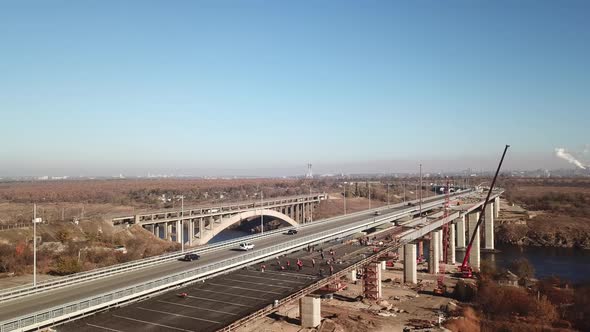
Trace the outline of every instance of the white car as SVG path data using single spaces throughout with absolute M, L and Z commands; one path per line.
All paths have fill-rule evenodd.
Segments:
M 254 249 L 254 245 L 251 243 L 242 243 L 239 245 L 239 249 L 244 251 L 248 251 L 249 250 Z

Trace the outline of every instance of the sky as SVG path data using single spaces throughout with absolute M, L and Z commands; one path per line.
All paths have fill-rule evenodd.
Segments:
M 0 176 L 31 175 L 95 175 L 165 173 L 196 175 L 289 175 L 306 173 L 306 163 L 313 163 L 314 172 L 414 172 L 422 162 L 426 171 L 494 168 L 505 144 L 511 145 L 505 164 L 506 169 L 571 168 L 577 167 L 556 156 L 556 148 L 563 148 L 584 164 L 590 163 L 588 127 L 590 123 L 590 1 L 118 1 L 0 1 Z

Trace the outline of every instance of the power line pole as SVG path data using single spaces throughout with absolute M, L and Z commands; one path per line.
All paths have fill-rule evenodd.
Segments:
M 369 205 L 369 209 L 371 209 L 371 191 L 370 182 L 368 182 L 368 193 Z
M 390 205 L 390 201 L 389 188 L 389 183 L 387 183 L 387 203 L 388 207 Z
M 36 269 L 37 267 L 37 257 L 36 230 L 36 224 L 40 222 L 41 222 L 41 218 L 37 218 L 36 208 L 36 204 L 34 204 L 33 218 L 32 223 L 33 221 L 33 245 L 34 243 L 33 258 L 34 261 L 33 266 L 33 286 L 35 287 L 37 283 Z
M 184 218 L 183 220 L 184 214 L 184 203 L 183 205 L 184 200 L 184 196 L 182 195 L 180 196 L 181 200 L 181 211 L 180 226 L 180 230 L 176 230 L 179 234 L 181 242 L 181 252 L 185 253 L 184 252 Z

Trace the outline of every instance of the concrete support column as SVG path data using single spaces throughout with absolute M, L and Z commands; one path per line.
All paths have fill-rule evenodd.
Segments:
M 475 231 L 475 227 L 477 223 L 479 216 L 479 212 L 469 213 L 468 215 L 469 233 L 470 237 L 475 233 L 475 237 L 471 249 L 469 259 L 469 264 L 473 270 L 473 271 L 478 272 L 480 268 L 480 232 L 479 228 Z
M 410 283 L 417 284 L 417 265 L 416 248 L 416 244 L 405 244 L 404 247 L 404 283 Z
M 178 243 L 182 243 L 182 229 L 183 225 L 181 221 L 182 220 L 177 220 L 176 223 L 176 242 Z
M 449 226 L 449 243 L 447 260 L 446 264 L 455 264 L 456 257 L 455 246 L 456 225 L 451 223 Z
M 442 261 L 443 259 L 444 245 L 443 241 L 444 239 L 443 235 L 443 231 L 442 229 L 438 231 L 439 233 L 439 260 Z
M 193 241 L 195 233 L 194 221 L 193 219 L 189 219 L 188 222 L 189 235 L 188 240 L 188 245 L 191 246 L 193 245 Z
M 495 248 L 494 242 L 494 214 L 495 212 L 493 203 L 488 203 L 485 210 L 485 216 L 484 237 L 484 241 L 485 249 L 492 250 Z
M 154 224 L 154 235 L 158 238 L 160 238 L 160 228 L 159 224 Z
M 205 228 L 204 218 L 200 217 L 202 218 L 199 218 L 199 239 L 202 239 L 204 234 Z
M 380 262 L 381 266 L 381 270 L 385 271 L 387 267 L 386 262 L 387 261 L 382 261 Z
M 418 243 L 418 257 L 424 257 L 424 242 L 423 240 L 419 240 Z
M 310 296 L 306 296 L 300 299 L 300 304 L 299 308 L 301 320 L 301 326 L 304 328 L 314 328 L 320 325 L 321 321 L 321 302 L 320 298 Z
M 397 252 L 399 259 L 402 260 L 404 259 L 404 250 L 403 246 L 399 246 L 401 247 L 398 247 Z
M 457 243 L 457 248 L 462 248 L 462 249 L 466 247 L 466 241 L 465 236 L 466 232 L 465 225 L 465 216 L 462 216 L 456 219 L 457 234 L 457 240 L 456 245 Z
M 440 250 L 439 243 L 440 245 L 440 239 L 439 241 L 440 233 L 437 231 L 433 231 L 431 234 L 430 244 L 429 251 L 428 272 L 432 274 L 436 274 L 439 270 Z
M 169 226 L 167 222 L 163 224 L 164 226 L 163 239 L 165 240 L 169 240 Z
M 307 203 L 303 203 L 302 208 L 302 219 L 301 223 L 303 224 L 307 222 L 307 214 L 306 210 L 307 206 Z
M 351 272 L 351 279 L 350 277 L 351 282 L 356 282 L 357 280 L 357 272 L 358 271 L 354 270 L 352 271 Z
M 301 222 L 301 204 L 297 204 L 295 208 L 296 211 L 295 215 L 296 213 L 296 218 L 294 218 L 295 221 L 300 222 Z
M 496 197 L 494 200 L 494 218 L 499 218 L 500 204 L 500 197 Z

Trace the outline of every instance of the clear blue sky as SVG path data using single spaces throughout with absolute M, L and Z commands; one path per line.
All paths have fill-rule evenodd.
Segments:
M 158 171 L 197 174 L 236 170 L 259 175 L 274 169 L 302 174 L 308 161 L 319 171 L 408 170 L 421 160 L 429 170 L 491 167 L 506 142 L 513 145 L 508 165 L 515 168 L 571 167 L 553 156 L 555 147 L 564 147 L 582 159 L 584 145 L 589 143 L 590 107 L 590 1 L 104 1 L 0 1 L 0 110 L 1 114 L 0 175 L 53 174 L 131 174 Z

